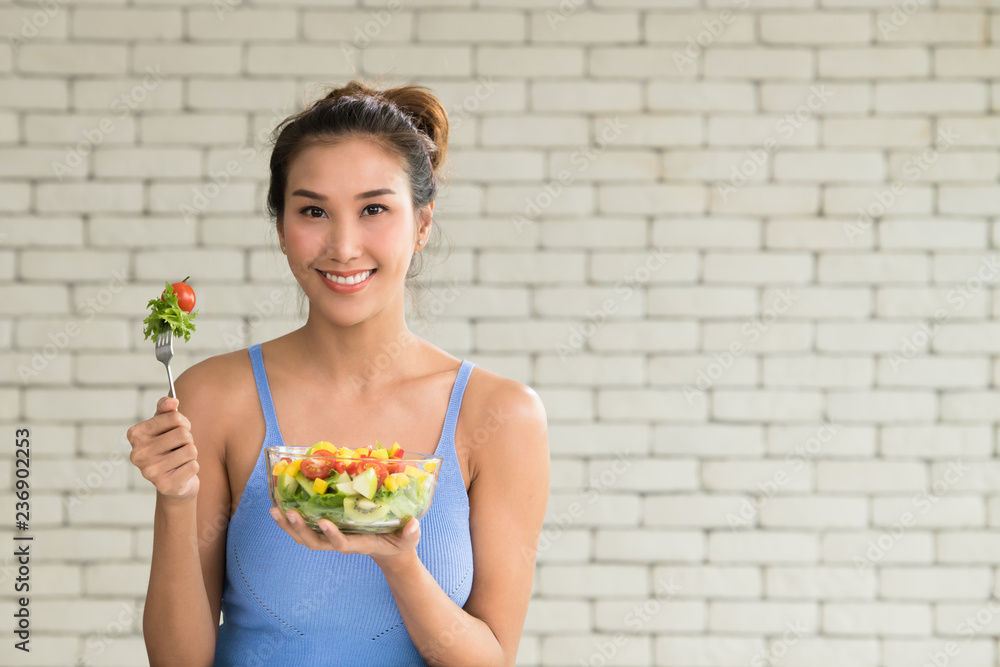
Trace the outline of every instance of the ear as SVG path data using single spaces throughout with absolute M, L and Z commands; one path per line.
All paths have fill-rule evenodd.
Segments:
M 417 237 L 414 241 L 414 251 L 418 251 L 426 245 L 426 239 L 428 238 L 433 219 L 433 214 L 434 202 L 420 209 L 417 230 Z M 425 243 L 419 241 L 424 238 Z
M 276 223 L 275 225 L 279 240 L 279 249 L 283 249 L 285 246 L 285 242 L 282 215 L 281 217 L 280 213 L 276 219 Z

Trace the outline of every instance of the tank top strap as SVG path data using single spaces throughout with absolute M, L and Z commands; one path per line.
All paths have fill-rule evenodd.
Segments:
M 280 438 L 280 430 L 277 423 L 276 413 L 270 391 L 261 351 L 261 345 L 257 343 L 248 348 L 259 398 L 266 425 L 265 445 L 273 438 Z
M 441 443 L 449 445 L 450 450 L 454 450 L 454 440 L 458 417 L 468 379 L 475 364 L 468 360 L 463 360 L 459 369 L 451 394 L 441 438 Z

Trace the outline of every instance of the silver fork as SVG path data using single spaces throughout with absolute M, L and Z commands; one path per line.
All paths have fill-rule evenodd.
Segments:
M 170 326 L 164 323 L 156 339 L 155 355 L 157 360 L 163 363 L 166 367 L 170 389 L 168 396 L 175 397 L 174 386 L 172 375 L 169 363 L 173 355 L 173 334 Z

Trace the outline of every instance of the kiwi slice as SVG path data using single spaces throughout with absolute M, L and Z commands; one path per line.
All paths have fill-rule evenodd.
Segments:
M 344 519 L 360 523 L 371 523 L 376 522 L 386 517 L 389 512 L 389 504 L 380 500 L 372 500 L 359 496 L 349 496 L 344 499 Z

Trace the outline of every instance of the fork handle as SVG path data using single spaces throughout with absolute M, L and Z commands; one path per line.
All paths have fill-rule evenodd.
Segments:
M 170 386 L 168 397 L 175 398 L 174 384 L 171 370 L 169 364 L 165 364 L 166 369 L 168 377 L 169 384 L 169 388 Z

